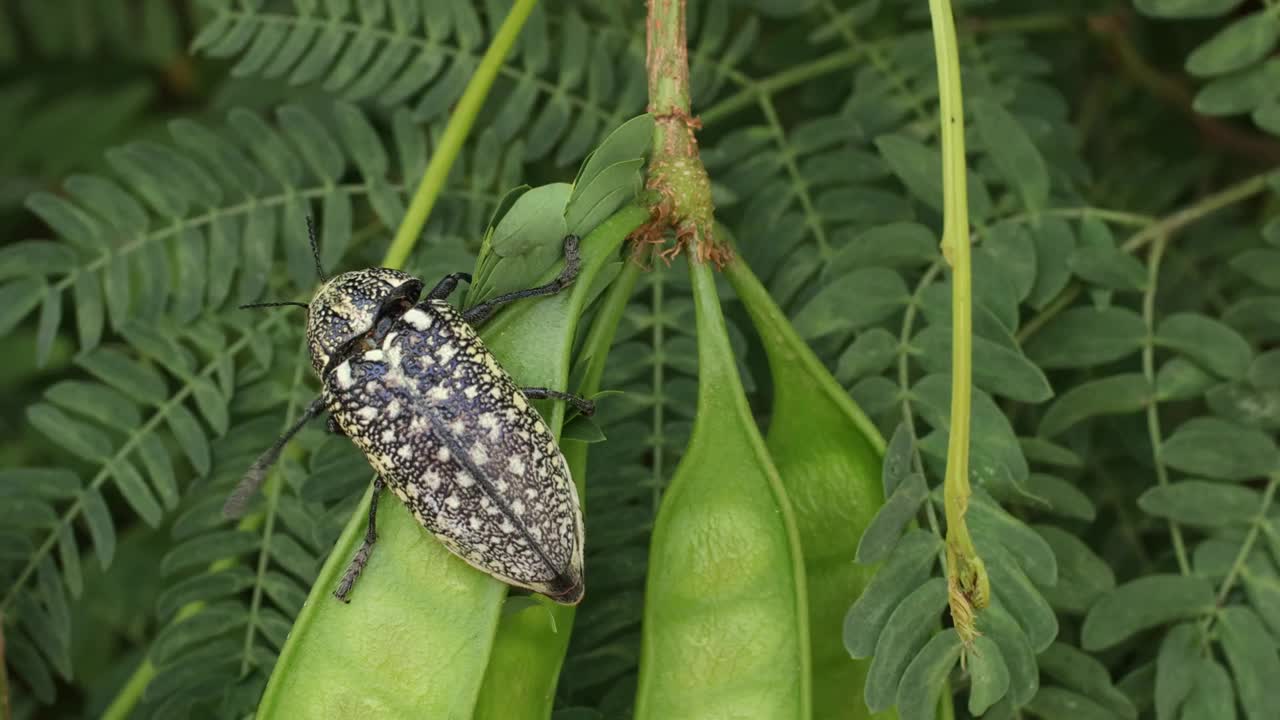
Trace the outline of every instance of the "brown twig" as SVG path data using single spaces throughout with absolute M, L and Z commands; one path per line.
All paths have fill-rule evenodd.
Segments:
M 646 188 L 650 195 L 650 221 L 633 233 L 631 238 L 637 254 L 653 252 L 667 263 L 686 247 L 698 262 L 714 261 L 720 267 L 733 256 L 727 244 L 716 242 L 713 232 L 713 207 L 709 177 L 700 158 L 695 133 L 702 124 L 690 111 L 689 73 L 685 26 L 686 0 L 648 0 L 646 61 L 650 101 L 648 110 L 655 122 L 652 154 L 647 170 Z M 674 244 L 664 248 L 669 230 L 674 234 Z
M 1194 92 L 1189 83 L 1179 75 L 1164 72 L 1147 61 L 1133 43 L 1130 31 L 1131 16 L 1126 12 L 1087 16 L 1087 26 L 1090 32 L 1104 43 L 1115 64 L 1135 82 L 1156 97 L 1178 110 L 1190 120 L 1207 143 L 1233 155 L 1257 164 L 1269 166 L 1280 163 L 1280 143 L 1264 135 L 1244 129 L 1222 119 L 1201 114 L 1194 110 Z

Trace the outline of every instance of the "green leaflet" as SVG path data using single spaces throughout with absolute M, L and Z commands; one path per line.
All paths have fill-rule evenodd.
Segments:
M 1256 515 L 1261 502 L 1261 494 L 1249 488 L 1204 481 L 1189 480 L 1151 488 L 1138 498 L 1138 506 L 1149 514 L 1170 519 L 1183 524 L 1212 527 L 1246 523 Z
M 466 716 L 477 701 L 507 588 L 455 557 L 419 526 L 402 504 L 388 495 L 379 514 L 379 542 L 347 606 L 330 595 L 364 532 L 365 512 L 356 511 L 321 571 L 279 657 L 261 702 L 258 718 L 327 717 L 354 707 L 357 714 L 441 717 Z M 517 381 L 530 385 L 562 387 L 567 378 L 574 330 L 596 274 L 612 259 L 622 238 L 646 216 L 643 210 L 628 207 L 592 232 L 582 243 L 583 268 L 571 291 L 513 307 L 482 329 L 485 342 Z M 379 667 L 379 672 L 368 674 L 354 698 L 349 681 L 352 668 Z M 556 404 L 551 415 L 551 427 L 557 432 L 563 419 L 563 405 Z
M 1115 687 L 1105 666 L 1091 656 L 1066 643 L 1056 642 L 1038 656 L 1039 665 L 1045 675 L 1060 683 L 1064 688 L 1077 692 L 1107 707 L 1119 717 L 1134 720 L 1138 713 L 1126 696 Z
M 1156 720 L 1171 720 L 1176 717 L 1177 710 L 1190 693 L 1195 682 L 1196 674 L 1200 668 L 1200 632 L 1195 623 L 1189 622 L 1174 626 L 1164 637 L 1159 647 L 1156 663 L 1156 673 L 1154 689 Z
M 1017 622 L 1025 634 L 1032 648 L 1037 652 L 1044 651 L 1058 635 L 1059 626 L 1057 618 L 1044 595 L 1021 568 L 1010 552 L 1000 545 L 988 544 L 979 547 L 990 574 L 993 597 L 993 606 L 998 602 Z
M 1167 18 L 1194 18 L 1215 17 L 1223 15 L 1240 5 L 1243 0 L 1136 0 L 1135 5 L 1140 12 L 1154 17 Z
M 1078 384 L 1055 400 L 1042 417 L 1039 428 L 1039 434 L 1048 437 L 1052 437 L 1089 418 L 1104 414 L 1133 413 L 1144 408 L 1151 398 L 1151 391 L 1145 377 L 1137 373 L 1127 373 Z
M 1280 468 L 1280 452 L 1272 438 L 1262 431 L 1246 428 L 1212 417 L 1197 417 L 1181 425 L 1165 440 L 1159 459 L 1171 467 L 1190 473 L 1228 480 L 1245 480 L 1265 475 Z
M 1157 344 L 1173 349 L 1185 355 L 1212 372 L 1229 379 L 1239 379 L 1245 376 L 1254 355 L 1247 340 L 1237 332 L 1222 322 L 1203 315 L 1191 313 L 1177 313 L 1164 318 L 1157 329 L 1155 340 Z
M 1233 606 L 1222 610 L 1218 618 L 1221 644 L 1232 672 L 1240 702 L 1249 720 L 1261 720 L 1273 716 L 1280 703 L 1280 685 L 1275 680 L 1280 677 L 1280 658 L 1277 654 L 1275 642 L 1256 613 L 1247 607 Z
M 1024 205 L 1032 211 L 1041 208 L 1049 201 L 1050 181 L 1043 157 L 1020 122 L 999 104 L 981 98 L 971 106 L 977 131 L 987 152 L 1004 177 L 1005 182 L 1021 196 Z
M 873 712 L 885 711 L 896 703 L 902 678 L 908 666 L 937 630 L 941 615 L 947 606 L 946 578 L 937 577 L 931 579 L 911 592 L 894 610 L 880 635 L 867 675 L 865 705 Z
M 1043 686 L 1027 707 L 1031 713 L 1044 720 L 1114 720 L 1115 714 L 1107 707 L 1088 696 L 1056 686 Z
M 985 637 L 989 637 L 999 649 L 1000 655 L 1005 663 L 1009 678 L 1007 698 L 1015 705 L 1023 706 L 1036 695 L 1040 686 L 1036 655 L 1023 631 L 1014 618 L 999 605 L 993 604 L 984 609 L 978 616 L 978 627 Z
M 1052 548 L 1058 564 L 1059 574 L 1057 585 L 1047 592 L 1047 598 L 1056 610 L 1070 613 L 1085 614 L 1100 594 L 1108 592 L 1115 587 L 1115 578 L 1111 567 L 1077 536 L 1057 527 L 1048 525 L 1035 525 L 1034 528 Z
M 896 545 L 866 588 L 846 614 L 844 628 L 844 644 L 850 655 L 856 658 L 870 657 L 874 652 L 880 635 L 891 614 L 901 601 L 929 578 L 942 546 L 941 540 L 931 532 L 911 529 Z
M 725 272 L 763 339 L 773 379 L 773 410 L 766 441 L 792 509 L 804 553 L 813 672 L 814 713 L 818 718 L 864 718 L 863 709 L 850 689 L 862 686 L 869 664 L 852 660 L 844 650 L 838 632 L 848 603 L 864 591 L 875 569 L 848 562 L 859 551 L 858 543 L 884 501 L 880 478 L 884 440 L 793 329 L 744 261 L 731 262 Z M 916 508 L 924 498 L 924 492 L 917 493 Z
M 1280 35 L 1280 20 L 1273 9 L 1259 11 L 1239 18 L 1225 27 L 1191 53 L 1186 60 L 1186 68 L 1191 74 L 1202 77 L 1219 75 L 1242 69 L 1264 58 L 1274 47 Z
M 1081 307 L 1063 312 L 1050 322 L 1027 343 L 1026 356 L 1041 367 L 1047 369 L 1084 367 L 1106 363 L 1128 356 L 1141 348 L 1146 331 L 1142 318 L 1135 312 L 1121 308 L 1100 309 L 1089 307 Z
M 938 698 L 945 684 L 945 680 L 959 659 L 964 646 L 955 628 L 949 628 L 933 636 L 906 669 L 899 687 L 897 700 L 900 715 L 903 720 L 930 720 L 935 717 Z
M 809 630 L 803 561 L 793 511 L 749 409 L 739 379 L 710 268 L 698 263 L 689 263 L 698 323 L 699 362 L 698 409 L 690 443 L 662 500 L 652 537 L 642 633 L 641 665 L 635 715 L 638 720 L 684 717 L 715 718 L 751 717 L 804 719 L 811 716 Z
M 906 526 L 914 520 L 929 492 L 926 477 L 919 473 L 912 473 L 905 478 L 894 491 L 866 528 L 858 544 L 856 558 L 859 563 L 875 563 L 884 559 L 896 544 Z
M 1190 692 L 1184 704 L 1181 716 L 1182 720 L 1235 720 L 1237 715 L 1231 677 L 1225 668 L 1214 660 L 1199 658 Z
M 999 646 L 990 638 L 979 635 L 974 642 L 973 649 L 967 653 L 968 669 L 971 680 L 970 696 L 968 706 L 969 712 L 975 716 L 981 715 L 1005 695 L 1010 686 L 1010 672 L 1003 658 Z
M 1135 633 L 1170 621 L 1194 616 L 1211 609 L 1214 603 L 1214 592 L 1208 581 L 1202 577 L 1165 574 L 1154 574 L 1144 576 L 1117 587 L 1097 601 L 1089 611 L 1082 629 L 1082 645 L 1085 650 L 1098 650 L 1107 648 L 1122 642 Z

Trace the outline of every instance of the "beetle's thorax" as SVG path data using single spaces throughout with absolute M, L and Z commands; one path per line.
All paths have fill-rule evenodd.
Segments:
M 351 351 L 361 338 L 377 328 L 379 319 L 385 317 L 392 320 L 417 301 L 422 289 L 421 281 L 403 272 L 386 268 L 371 268 L 337 275 L 322 285 L 309 305 L 307 335 L 314 370 L 321 375 L 334 360 Z

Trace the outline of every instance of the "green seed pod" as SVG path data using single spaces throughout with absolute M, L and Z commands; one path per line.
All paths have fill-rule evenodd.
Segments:
M 734 262 L 725 272 L 753 321 L 767 353 L 773 381 L 773 409 L 766 442 L 793 509 L 804 554 L 812 657 L 814 717 L 841 720 L 870 717 L 859 697 L 870 661 L 851 659 L 842 644 L 840 629 L 849 604 L 861 594 L 876 568 L 852 562 L 863 532 L 885 501 L 880 476 L 885 442 L 871 423 L 792 328 L 786 318 L 744 262 Z
M 737 373 L 710 267 L 690 263 L 698 330 L 699 386 L 697 412 L 690 443 L 663 498 L 652 534 L 635 720 L 682 718 L 808 719 L 811 715 L 808 617 L 800 546 L 789 502 L 754 421 Z
M 577 608 L 540 601 L 513 612 L 504 612 L 472 720 L 501 720 L 544 719 L 550 716 L 555 698 L 555 690 L 568 646 Z M 639 275 L 639 267 L 628 262 L 619 277 L 615 278 L 602 303 L 580 353 L 589 363 L 578 390 L 586 398 L 597 392 L 613 336 Z M 647 210 L 631 207 L 620 212 L 598 228 L 602 243 L 610 243 L 616 249 L 631 231 L 647 218 Z M 579 497 L 586 499 L 583 483 L 586 477 L 588 443 L 569 440 L 561 444 L 573 478 L 579 483 Z M 560 383 L 568 376 L 568 346 L 556 367 Z M 531 323 L 531 317 L 514 317 L 513 327 Z M 562 336 L 572 341 L 572 332 Z

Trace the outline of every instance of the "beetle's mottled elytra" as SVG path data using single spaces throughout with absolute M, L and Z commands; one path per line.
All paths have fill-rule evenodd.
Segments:
M 583 525 L 580 501 L 566 462 L 549 428 L 528 399 L 563 398 L 588 415 L 594 410 L 590 401 L 555 390 L 519 387 L 485 347 L 473 329 L 501 305 L 523 298 L 554 294 L 568 286 L 578 272 L 578 238 L 565 238 L 565 269 L 548 285 L 502 295 L 460 313 L 445 301 L 460 280 L 471 281 L 465 273 L 450 274 L 422 298 L 423 282 L 405 273 L 380 267 L 345 273 L 323 283 L 308 307 L 307 340 L 323 392 L 295 425 L 256 461 L 226 504 L 227 515 L 239 514 L 288 439 L 312 418 L 328 409 L 330 429 L 346 435 L 362 450 L 378 474 L 365 540 L 334 594 L 346 601 L 376 542 L 377 497 L 384 485 L 390 487 L 420 522 L 452 552 L 479 569 L 507 583 L 539 592 L 563 604 L 575 604 L 583 598 Z

